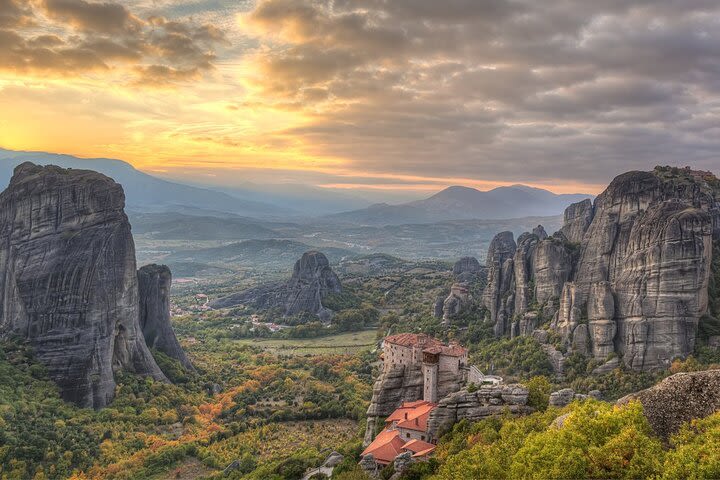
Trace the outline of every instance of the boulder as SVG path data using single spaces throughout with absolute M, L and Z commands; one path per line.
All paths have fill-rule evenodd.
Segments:
M 333 468 L 339 465 L 344 460 L 344 456 L 338 452 L 334 451 L 326 458 L 323 464 L 323 467 Z
M 720 410 L 720 370 L 709 370 L 700 372 L 680 373 L 670 376 L 651 388 L 629 395 L 618 400 L 619 405 L 626 404 L 631 401 L 639 401 L 643 406 L 643 411 L 653 429 L 659 436 L 666 438 L 678 431 L 682 424 L 697 418 L 703 418 Z
M 571 403 L 575 398 L 575 393 L 571 388 L 567 388 L 551 393 L 549 399 L 549 405 L 556 407 L 563 407 Z
M 620 361 L 618 357 L 614 357 L 607 361 L 603 364 L 593 369 L 591 373 L 595 375 L 600 375 L 608 373 L 614 370 L 620 366 Z
M 564 355 L 559 351 L 552 345 L 548 344 L 543 344 L 541 347 L 547 356 L 555 374 L 562 375 L 564 371 L 564 367 L 565 359 Z
M 602 398 L 602 392 L 599 390 L 591 390 L 588 394 L 588 396 L 592 398 L 597 400 L 601 400 Z
M 463 419 L 475 422 L 493 416 L 501 416 L 508 413 L 512 415 L 520 415 L 532 412 L 532 408 L 527 405 L 528 391 L 524 386 L 517 384 L 485 385 L 471 393 L 466 390 L 461 390 L 450 394 L 440 400 L 437 407 L 430 414 L 428 421 L 428 430 L 433 438 L 438 438 L 451 429 L 454 424 Z

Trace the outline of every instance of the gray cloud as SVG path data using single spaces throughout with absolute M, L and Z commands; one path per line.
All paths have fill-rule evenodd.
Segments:
M 22 73 L 50 73 L 66 76 L 72 76 L 98 70 L 110 70 L 117 67 L 126 67 L 136 75 L 135 84 L 157 86 L 171 85 L 199 78 L 203 72 L 213 69 L 216 59 L 215 46 L 227 44 L 223 32 L 210 24 L 199 25 L 189 21 L 171 21 L 159 16 L 153 16 L 143 19 L 135 15 L 126 7 L 119 3 L 78 0 L 39 0 L 33 3 L 14 0 L 0 0 L 0 70 Z
M 25 25 L 29 25 L 33 23 L 32 13 L 28 5 L 21 0 L 0 0 L 0 28 L 5 28 Z
M 282 136 L 302 136 L 314 154 L 346 157 L 366 171 L 520 181 L 562 180 L 601 183 L 620 171 L 668 163 L 717 169 L 720 88 L 720 3 L 708 0 L 619 0 L 538 2 L 527 0 L 261 0 L 247 18 L 264 50 L 259 60 L 267 93 L 293 104 L 320 103 L 312 125 L 276 134 Z
M 70 24 L 79 29 L 107 34 L 132 32 L 136 32 L 141 29 L 143 22 L 132 14 L 127 8 L 120 4 L 107 2 L 99 3 L 82 0 L 43 0 L 40 5 L 45 14 L 54 19 Z

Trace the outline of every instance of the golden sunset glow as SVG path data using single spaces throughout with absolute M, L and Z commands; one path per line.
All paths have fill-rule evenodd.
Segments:
M 714 159 L 705 149 L 691 148 L 710 117 L 693 113 L 694 96 L 709 95 L 708 87 L 698 84 L 692 90 L 678 68 L 655 73 L 635 57 L 637 45 L 628 39 L 626 65 L 605 68 L 603 28 L 630 32 L 633 23 L 655 18 L 660 26 L 652 35 L 680 35 L 693 25 L 670 22 L 673 12 L 644 7 L 590 11 L 575 24 L 552 27 L 568 38 L 568 47 L 557 45 L 549 33 L 555 19 L 552 9 L 540 9 L 529 3 L 491 9 L 481 1 L 462 9 L 433 3 L 278 0 L 234 2 L 133 0 L 116 4 L 77 0 L 1 0 L 4 13 L 0 19 L 0 103 L 2 110 L 0 148 L 124 159 L 142 170 L 179 178 L 256 179 L 295 181 L 300 172 L 304 183 L 327 188 L 376 191 L 435 191 L 447 185 L 460 184 L 485 189 L 518 182 L 559 192 L 596 192 L 618 171 L 670 163 L 681 150 L 694 166 L 708 166 Z M 539 27 L 529 42 L 512 35 L 522 17 Z M 685 133 L 668 128 L 684 114 Z M 685 73 L 703 66 L 687 57 Z M 593 14 L 604 14 L 605 23 L 592 22 Z M 652 147 L 639 151 L 636 142 L 645 142 Z M 690 15 L 688 22 L 702 22 L 702 18 Z

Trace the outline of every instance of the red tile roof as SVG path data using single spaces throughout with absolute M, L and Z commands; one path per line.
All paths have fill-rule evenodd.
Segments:
M 386 337 L 384 341 L 402 346 L 410 347 L 417 346 L 422 346 L 429 347 L 435 345 L 444 345 L 440 341 L 426 334 L 402 333 Z
M 433 444 L 432 448 L 429 448 L 425 450 L 417 452 L 412 455 L 413 458 L 419 458 L 424 457 L 428 455 L 434 451 L 436 447 Z
M 441 348 L 442 350 L 440 354 L 450 356 L 459 357 L 467 355 L 468 350 L 465 348 L 457 344 L 452 344 L 448 346 L 442 346 Z
M 423 352 L 433 353 L 437 353 L 450 356 L 462 356 L 467 354 L 467 349 L 457 344 L 445 345 L 440 341 L 426 334 L 404 333 L 386 337 L 384 341 L 393 344 L 401 346 L 410 347 L 418 346 L 423 347 Z
M 418 407 L 429 404 L 430 403 L 422 399 L 417 401 L 409 402 L 404 402 L 401 406 L 391 413 L 391 415 L 386 418 L 386 424 L 392 423 L 394 421 L 402 421 L 408 418 L 415 418 L 411 416 L 413 411 Z
M 405 442 L 400 439 L 398 430 L 389 430 L 385 429 L 379 433 L 370 445 L 362 452 L 361 457 L 372 454 L 376 463 L 385 465 L 390 463 L 401 453 L 403 453 L 402 447 Z
M 407 450 L 416 453 L 428 450 L 429 449 L 434 449 L 435 445 L 421 440 L 413 439 L 404 444 L 402 447 L 403 450 Z
M 402 407 L 391 414 L 393 420 L 397 419 L 397 428 L 402 428 L 416 431 L 427 432 L 427 424 L 430 413 L 437 405 L 429 402 L 422 402 L 424 403 L 411 408 L 404 408 Z M 400 412 L 400 417 L 398 420 L 396 413 Z

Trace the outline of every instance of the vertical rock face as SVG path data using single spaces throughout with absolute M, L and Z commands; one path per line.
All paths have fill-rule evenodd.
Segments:
M 170 321 L 169 300 L 169 294 L 172 281 L 171 269 L 164 265 L 151 264 L 142 267 L 137 271 L 139 294 L 139 316 L 140 326 L 148 348 L 154 348 L 177 360 L 187 369 L 195 370 L 177 340 Z
M 613 320 L 616 325 L 616 351 L 621 354 L 626 365 L 634 369 L 650 369 L 667 367 L 673 358 L 686 356 L 693 351 L 699 319 L 707 310 L 709 271 L 712 258 L 712 238 L 720 219 L 718 195 L 703 178 L 704 173 L 681 169 L 676 173 L 657 168 L 655 172 L 631 172 L 617 177 L 596 200 L 594 216 L 583 243 L 575 280 L 578 290 L 578 308 L 588 307 L 588 314 L 596 308 L 592 293 L 598 283 L 607 282 L 614 298 L 614 317 L 592 320 Z M 609 337 L 614 327 L 602 322 L 606 329 L 604 336 Z M 606 352 L 601 349 L 595 353 L 602 355 Z
M 323 306 L 322 301 L 326 296 L 332 293 L 341 293 L 342 287 L 339 279 L 330 266 L 327 257 L 319 251 L 308 251 L 295 263 L 292 276 L 288 281 L 262 285 L 217 299 L 209 305 L 213 308 L 225 308 L 241 304 L 248 305 L 261 309 L 281 307 L 286 317 L 303 313 L 308 313 L 316 315 L 324 321 L 329 321 L 333 312 Z
M 285 314 L 289 316 L 304 312 L 310 312 L 322 316 L 324 309 L 322 299 L 330 293 L 340 293 L 342 289 L 340 280 L 330 267 L 327 257 L 322 253 L 315 251 L 308 251 L 295 264 L 292 276 L 287 285 L 287 293 L 285 301 Z
M 536 247 L 538 242 L 538 238 L 535 234 L 531 234 L 527 232 L 518 237 L 517 248 L 513 257 L 513 264 L 515 283 L 515 298 L 514 311 L 521 312 L 526 312 L 532 299 L 532 295 L 530 282 L 533 277 L 533 260 Z
M 514 297 L 510 303 L 509 293 L 513 283 L 513 257 L 517 247 L 512 232 L 506 231 L 496 235 L 489 246 L 486 264 L 488 271 L 487 284 L 482 297 L 483 304 L 489 311 L 489 321 L 495 325 L 496 336 L 506 333 L 507 311 L 508 304 L 514 307 Z
M 446 298 L 442 296 L 438 296 L 435 301 L 433 305 L 433 315 L 434 317 L 439 319 L 443 318 L 444 312 L 444 303 Z
M 434 306 L 434 314 L 436 318 L 442 318 L 445 323 L 461 314 L 473 305 L 473 300 L 471 291 L 483 285 L 486 279 L 486 269 L 482 267 L 476 258 L 472 257 L 463 257 L 454 264 L 452 272 L 455 282 L 452 286 L 448 296 L 438 298 Z
M 569 242 L 574 243 L 580 243 L 583 239 L 584 235 L 593 219 L 593 205 L 589 198 L 582 201 L 572 204 L 565 210 L 563 226 L 560 231 Z
M 483 270 L 483 268 L 475 257 L 463 257 L 454 264 L 452 273 L 457 282 L 464 282 L 468 283 L 477 280 Z
M 375 436 L 376 430 L 384 418 L 388 416 L 404 402 L 417 400 L 423 398 L 423 375 L 421 365 L 397 365 L 383 370 L 374 384 L 372 398 L 367 413 L 367 426 L 364 440 L 364 444 L 369 444 Z
M 469 293 L 469 288 L 467 284 L 463 283 L 457 283 L 452 285 L 450 295 L 443 301 L 442 316 L 444 322 L 447 322 L 453 318 L 455 318 L 468 308 L 472 299 Z
M 493 323 L 496 335 L 530 335 L 537 324 L 550 319 L 554 314 L 565 282 L 571 277 L 573 268 L 573 257 L 562 236 L 547 237 L 542 226 L 537 226 L 532 233 L 524 233 L 519 237 L 516 245 L 510 232 L 499 233 L 491 244 L 488 256 L 488 283 L 483 295 L 483 304 L 490 310 L 489 321 Z
M 535 290 L 535 299 L 538 304 L 542 305 L 552 299 L 558 299 L 561 293 L 563 285 L 571 278 L 573 265 L 572 264 L 573 259 L 572 255 L 568 250 L 562 240 L 556 237 L 550 237 L 539 242 L 535 250 L 533 269 Z
M 615 320 L 615 302 L 610 283 L 608 282 L 599 282 L 592 285 L 590 289 L 587 308 L 588 312 L 589 328 L 591 340 L 593 357 L 597 359 L 604 359 L 614 352 L 614 339 L 617 332 L 617 326 Z
M 113 370 L 123 369 L 165 380 L 146 346 L 138 321 L 138 293 L 134 246 L 129 223 L 124 211 L 124 195 L 121 187 L 109 178 L 95 172 L 80 170 L 67 170 L 53 166 L 41 167 L 26 162 L 16 168 L 9 186 L 0 196 L 0 335 L 21 337 L 33 345 L 38 359 L 47 367 L 50 377 L 59 385 L 62 397 L 81 406 L 99 408 L 111 401 L 115 386 Z
M 592 205 L 588 200 L 571 205 L 565 212 L 565 225 L 554 236 L 538 242 L 530 256 L 532 262 L 529 269 L 527 241 L 519 241 L 513 260 L 508 261 L 509 242 L 500 239 L 492 245 L 488 256 L 489 282 L 483 298 L 490 311 L 498 334 L 507 334 L 507 329 L 497 328 L 504 315 L 513 316 L 516 323 L 525 318 L 532 302 L 541 312 L 543 319 L 552 312 L 555 298 L 560 302 L 550 327 L 560 333 L 569 347 L 602 360 L 617 352 L 629 368 L 645 370 L 667 367 L 674 358 L 687 356 L 693 349 L 700 319 L 708 312 L 708 290 L 714 242 L 720 240 L 720 181 L 708 172 L 658 167 L 652 172 L 629 172 L 616 178 Z M 501 261 L 515 265 L 508 277 Z M 527 285 L 534 285 L 534 292 L 528 293 Z M 513 298 L 513 308 L 508 308 L 508 300 Z M 517 328 L 510 333 L 523 334 Z
M 542 240 L 547 239 L 548 235 L 542 225 L 538 225 L 538 226 L 534 228 L 532 233 L 539 239 L 537 240 Z

